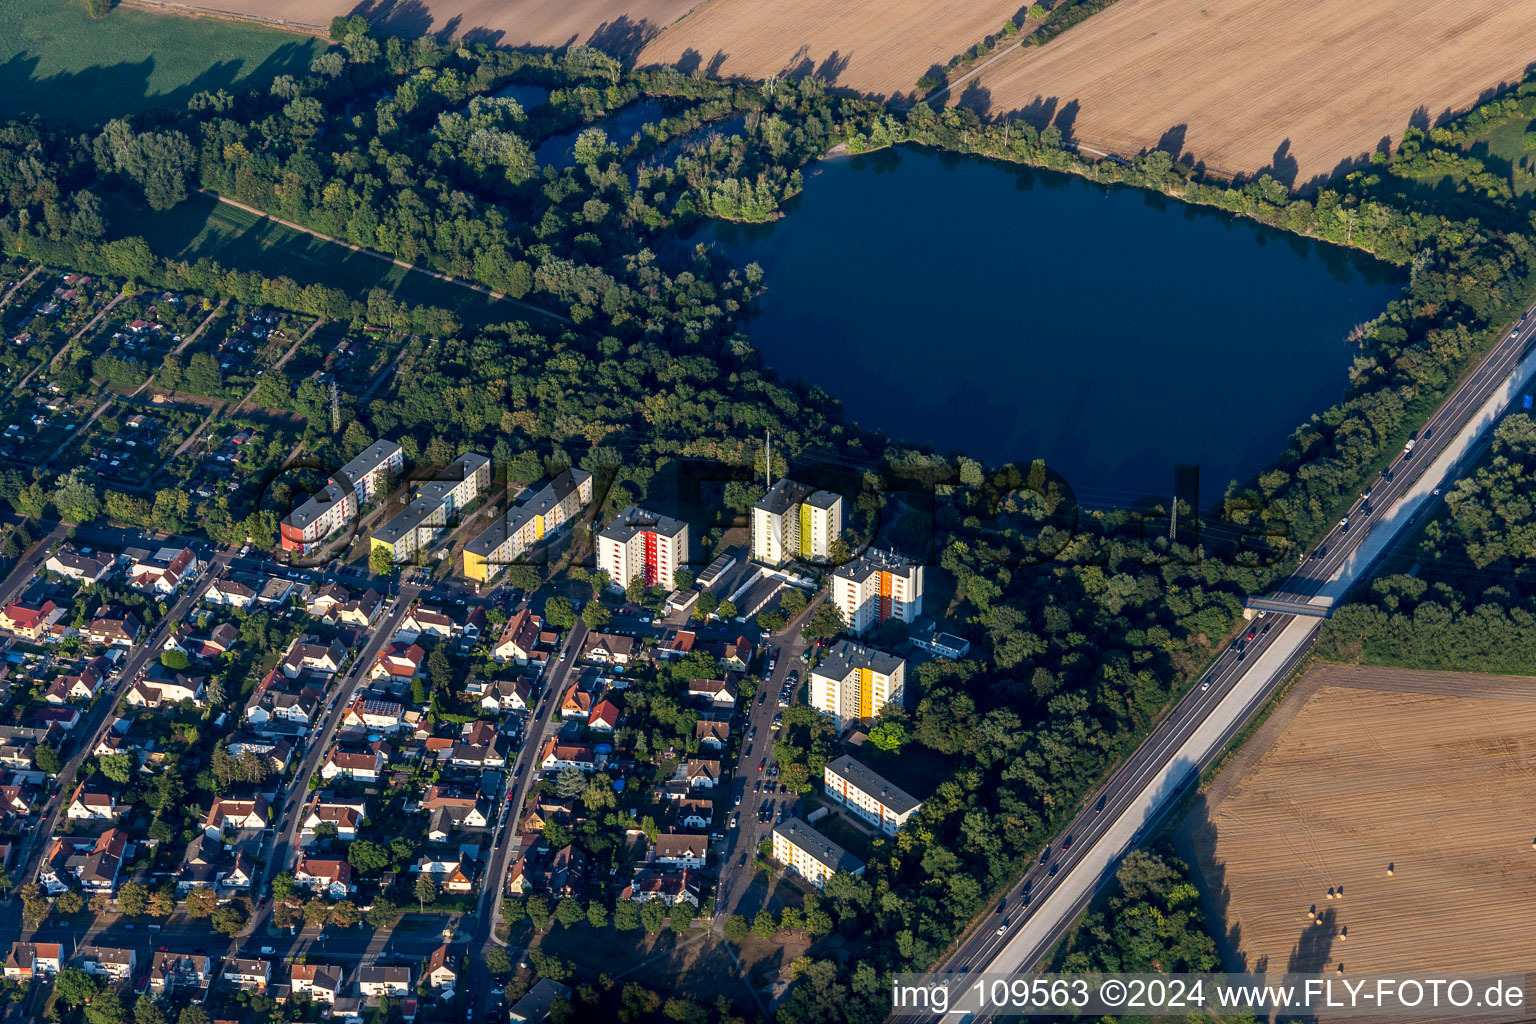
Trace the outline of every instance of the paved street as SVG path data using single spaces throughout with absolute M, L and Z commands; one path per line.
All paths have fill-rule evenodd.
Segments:
M 512 778 L 508 786 L 510 798 L 505 801 L 484 872 L 468 947 L 472 963 L 466 990 L 473 994 L 489 993 L 494 984 L 482 953 L 494 942 L 494 930 L 500 918 L 499 908 L 507 868 L 520 848 L 518 814 L 538 770 L 539 752 L 547 735 L 559 729 L 557 710 L 571 671 L 576 662 L 589 629 L 579 618 L 562 646 L 555 662 L 545 671 L 542 701 L 528 719 L 523 745 L 516 758 Z M 469 1020 L 474 1024 L 484 1019 L 491 1004 L 488 996 L 473 997 Z
M 742 742 L 726 798 L 719 802 L 715 829 L 727 836 L 720 847 L 720 871 L 716 894 L 716 923 L 722 922 L 733 913 L 744 913 L 750 918 L 760 907 L 740 906 L 756 870 L 753 864 L 759 843 L 770 834 L 774 821 L 762 822 L 758 819 L 763 809 L 785 807 L 787 818 L 796 796 L 781 790 L 766 768 L 773 764 L 773 746 L 778 734 L 771 730 L 773 717 L 782 711 L 777 698 L 791 672 L 797 674 L 796 687 L 788 703 L 795 704 L 807 681 L 808 667 L 800 658 L 808 646 L 800 634 L 806 623 L 826 597 L 824 590 L 811 600 L 805 610 L 781 632 L 763 643 L 769 652 L 778 651 L 777 665 L 766 681 L 759 677 L 757 693 L 746 710 L 745 737 L 756 728 L 756 739 Z M 737 815 L 737 828 L 728 828 L 732 815 Z M 765 758 L 768 765 L 760 772 L 757 767 Z M 735 805 L 735 796 L 741 797 L 739 806 Z M 754 782 L 763 787 L 754 792 Z

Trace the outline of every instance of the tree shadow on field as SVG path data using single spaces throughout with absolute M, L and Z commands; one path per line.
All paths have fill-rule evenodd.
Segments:
M 627 67 L 631 66 L 645 46 L 661 32 L 661 28 L 644 18 L 634 22 L 625 14 L 612 21 L 601 24 L 587 40 L 587 45 L 608 53 L 620 61 Z
M 1074 130 L 1076 121 L 1081 109 L 1080 102 L 1074 99 L 1069 101 L 1058 110 L 1052 123 L 1061 133 L 1064 141 L 1071 143 L 1076 141 Z
M 367 20 L 375 31 L 382 34 L 406 37 L 435 35 L 446 39 L 450 33 L 447 25 L 440 33 L 432 33 L 434 19 L 430 9 L 422 0 L 364 0 L 348 11 L 348 17 L 359 16 Z M 454 27 L 459 20 L 456 16 Z
M 834 84 L 849 64 L 852 56 L 843 56 L 838 50 L 834 50 L 822 62 L 815 71 L 815 77 L 828 84 Z
M 1287 962 L 1287 973 L 1314 974 L 1321 973 L 1329 968 L 1333 943 L 1338 927 L 1334 908 L 1327 908 L 1319 911 L 1318 916 L 1303 929 L 1294 945 Z
M 1187 138 L 1188 124 L 1178 124 L 1167 129 L 1151 149 L 1165 151 L 1170 157 L 1176 164 L 1184 155 L 1184 146 Z
M 1192 868 L 1200 891 L 1207 925 L 1217 945 L 1222 961 L 1230 970 L 1262 972 L 1263 967 L 1248 964 L 1246 956 L 1241 950 L 1241 924 L 1230 920 L 1231 891 L 1226 882 L 1226 865 L 1216 859 L 1214 852 L 1217 848 L 1217 828 L 1211 817 L 1212 810 L 1207 793 L 1199 793 L 1191 798 L 1191 804 L 1175 830 L 1174 843 Z
M 985 117 L 991 108 L 992 98 L 990 90 L 980 84 L 979 80 L 973 78 L 955 101 L 956 106 L 972 111 L 979 117 Z
M 999 116 L 999 120 L 1020 120 L 1039 130 L 1050 125 L 1059 105 L 1059 99 L 1055 97 L 1037 96 L 1024 106 Z
M 1291 153 L 1291 141 L 1288 137 L 1277 147 L 1269 163 L 1253 173 L 1255 179 L 1267 174 L 1290 189 L 1294 187 L 1300 171 L 1299 163 Z
M 0 64 L 0 96 L 4 96 L 9 117 L 35 113 L 49 120 L 81 128 L 150 109 L 184 110 L 195 93 L 225 90 L 232 93 L 251 88 L 263 89 L 280 74 L 306 76 L 317 47 L 309 42 L 284 43 L 253 68 L 244 60 L 226 60 L 213 64 L 188 83 L 163 92 L 152 92 L 151 78 L 159 66 L 152 55 L 137 61 L 95 65 L 79 72 L 63 71 L 39 78 L 40 56 L 23 52 Z

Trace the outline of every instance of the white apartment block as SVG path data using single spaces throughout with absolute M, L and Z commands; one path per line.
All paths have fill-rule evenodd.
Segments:
M 809 696 L 811 706 L 834 718 L 840 731 L 857 721 L 876 717 L 887 704 L 901 705 L 904 696 L 905 660 L 897 656 L 845 640 L 832 645 L 825 659 L 810 673 Z
M 820 833 L 801 819 L 795 817 L 775 826 L 771 833 L 773 858 L 804 878 L 819 889 L 839 870 L 845 870 L 856 876 L 864 874 L 864 865 L 837 844 Z
M 853 633 L 861 635 L 891 619 L 910 624 L 922 611 L 923 587 L 923 566 L 891 551 L 871 551 L 835 570 L 831 583 L 832 600 Z
M 787 478 L 779 480 L 753 508 L 751 524 L 751 556 L 753 560 L 777 567 L 793 559 L 811 561 L 828 559 L 831 543 L 840 537 L 842 529 L 842 496 L 829 491 L 812 489 Z
M 482 583 L 488 582 L 506 565 L 514 562 L 541 540 L 575 518 L 593 500 L 593 476 L 584 470 L 572 468 L 560 474 L 526 501 L 508 509 L 505 515 L 466 545 L 463 555 L 464 576 Z
M 887 834 L 894 835 L 921 805 L 919 801 L 866 766 L 845 754 L 825 765 L 823 781 L 826 794 Z
M 420 548 L 430 545 L 463 508 L 489 489 L 491 478 L 491 461 L 486 456 L 471 452 L 462 456 L 439 474 L 439 478 L 423 484 L 412 503 L 373 533 L 371 547 L 387 549 L 396 563 L 408 562 Z
M 376 497 L 388 474 L 398 472 L 403 466 L 403 448 L 391 440 L 375 441 L 331 478 L 325 487 L 292 512 L 280 523 L 281 545 L 287 551 L 306 552 L 316 547 L 331 533 L 356 516 L 363 503 Z
M 675 571 L 689 562 L 688 529 L 686 523 L 630 505 L 597 536 L 597 568 L 607 571 L 615 588 L 624 589 L 633 578 L 640 577 L 647 586 L 660 585 L 671 589 Z

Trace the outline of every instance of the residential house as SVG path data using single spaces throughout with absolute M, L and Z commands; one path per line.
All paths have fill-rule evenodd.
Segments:
M 236 988 L 248 990 L 263 991 L 267 988 L 271 975 L 271 962 L 263 959 L 234 957 L 226 957 L 222 976 L 225 982 Z
M 703 835 L 687 833 L 659 833 L 656 839 L 653 851 L 653 860 L 657 863 L 686 868 L 703 868 L 707 865 L 708 837 Z
M 379 778 L 386 763 L 386 759 L 382 750 L 349 750 L 338 747 L 332 749 L 322 766 L 321 773 L 322 778 L 329 780 L 341 775 L 356 779 L 375 780 Z
M 572 683 L 564 696 L 561 706 L 561 717 L 565 719 L 585 719 L 590 715 L 593 703 L 593 695 L 589 692 L 581 689 L 579 680 Z
M 497 643 L 492 649 L 492 657 L 499 662 L 510 662 L 526 666 L 538 645 L 542 628 L 542 619 L 524 606 L 508 620 Z
M 357 837 L 358 831 L 367 815 L 367 806 L 365 801 L 339 801 L 316 794 L 310 801 L 305 810 L 301 825 L 301 845 L 309 845 L 322 825 L 328 824 L 334 827 L 337 838 L 349 842 Z
M 71 702 L 85 703 L 91 701 L 109 677 L 113 665 L 104 657 L 96 657 L 82 667 L 79 673 L 60 676 L 51 683 L 45 694 L 45 699 L 51 703 L 61 704 Z
M 29 605 L 16 601 L 0 610 L 0 627 L 18 636 L 31 640 L 38 640 L 45 636 L 52 626 L 64 618 L 67 610 L 48 600 L 36 605 Z
M 458 972 L 454 966 L 456 959 L 446 944 L 434 950 L 428 958 L 426 973 L 427 981 L 433 989 L 440 989 L 444 998 L 451 998 L 458 978 Z
M 130 706 L 151 708 L 177 704 L 187 700 L 200 708 L 207 681 L 207 676 L 170 670 L 157 663 L 152 663 L 146 675 L 132 686 L 125 697 Z
M 333 898 L 342 898 L 353 890 L 351 865 L 346 860 L 334 859 L 323 859 L 301 856 L 294 872 L 294 881 L 299 886 Z
M 683 778 L 691 788 L 713 789 L 719 784 L 722 774 L 722 763 L 719 759 L 689 758 L 681 769 Z
M 509 1010 L 509 1024 L 542 1024 L 549 1019 L 552 1007 L 557 999 L 569 1000 L 571 993 L 569 987 L 547 978 L 542 978 Z
M 31 715 L 31 721 L 35 726 L 45 729 L 55 727 L 65 733 L 71 732 L 80 721 L 80 709 L 76 707 L 55 706 L 35 708 Z
M 134 975 L 137 965 L 137 952 L 132 948 L 108 947 L 92 945 L 81 947 L 75 956 L 81 969 L 94 976 L 103 977 L 113 982 L 129 981 Z
M 592 708 L 587 720 L 587 727 L 594 731 L 607 732 L 612 733 L 619 723 L 620 714 L 618 707 L 610 701 L 605 699 Z
M 634 658 L 636 643 L 634 638 L 597 632 L 589 632 L 584 640 L 580 657 L 586 660 L 615 665 L 626 665 Z
M 691 681 L 688 685 L 687 696 L 718 707 L 734 707 L 737 701 L 739 690 L 735 681 L 728 679 L 700 679 Z
M 212 605 L 245 609 L 250 608 L 256 598 L 256 590 L 247 584 L 233 579 L 220 579 L 214 581 L 204 592 L 202 600 Z
M 203 565 L 191 547 L 175 548 L 167 547 L 159 550 L 151 557 L 133 559 L 127 571 L 129 585 L 138 590 L 158 596 L 168 596 L 173 594 L 187 581 L 194 577 Z
M 643 865 L 636 868 L 630 883 L 620 893 L 620 899 L 631 899 L 641 903 L 655 899 L 668 907 L 680 901 L 690 903 L 697 907 L 700 903 L 701 883 L 698 874 L 688 867 L 678 871 L 660 871 L 649 865 Z
M 690 797 L 671 802 L 674 806 L 677 824 L 685 829 L 707 830 L 713 822 L 714 806 L 712 800 Z
M 204 830 L 211 837 L 220 838 L 225 830 L 266 829 L 271 822 L 272 817 L 269 801 L 265 795 L 257 795 L 254 799 L 244 800 L 218 799 L 214 801 L 206 818 Z
M 290 990 L 293 996 L 306 995 L 315 1003 L 335 1004 L 343 984 L 345 968 L 341 965 L 293 964 L 290 974 Z
M 403 706 L 397 702 L 369 699 L 359 694 L 343 714 L 340 727 L 345 730 L 365 732 L 383 732 L 390 733 L 398 731 L 403 727 Z
M 61 944 L 45 942 L 14 942 L 4 962 L 4 975 L 6 979 L 16 981 L 28 981 L 36 978 L 53 977 L 61 970 L 63 953 Z
M 108 646 L 134 646 L 144 629 L 143 623 L 130 611 L 123 611 L 123 606 L 114 604 L 97 607 L 90 621 L 80 628 L 80 635 L 90 642 Z
M 389 997 L 393 998 L 408 995 L 412 988 L 412 972 L 408 966 L 361 966 L 357 973 L 357 984 L 359 992 L 366 998 Z
M 532 695 L 532 683 L 525 678 L 520 677 L 515 679 L 494 681 L 487 684 L 480 695 L 480 706 L 487 711 L 527 711 Z
M 270 736 L 247 732 L 237 732 L 228 739 L 227 750 L 230 755 L 237 758 L 242 756 L 248 751 L 254 754 L 268 758 L 273 772 L 283 772 L 288 766 L 293 754 L 293 740 L 283 736 Z
M 73 821 L 91 820 L 112 821 L 117 815 L 117 805 L 114 794 L 101 789 L 87 789 L 87 782 L 81 782 L 76 786 L 66 811 L 67 818 Z
M 323 699 L 320 691 L 307 687 L 296 692 L 276 689 L 270 686 L 264 686 L 251 698 L 245 709 L 245 719 L 248 726 L 256 730 L 264 730 L 275 722 L 287 722 L 299 727 L 300 734 L 306 732 L 317 719 Z
M 723 749 L 729 741 L 730 730 L 729 721 L 719 721 L 701 720 L 696 723 L 695 732 L 695 737 L 701 747 L 717 750 Z
M 526 847 L 520 858 L 509 868 L 507 886 L 509 892 L 519 894 L 540 893 L 560 898 L 579 898 L 585 894 L 586 854 L 572 843 L 553 851 L 543 846 Z
M 584 744 L 572 744 L 560 743 L 557 738 L 551 737 L 546 742 L 541 752 L 539 764 L 541 769 L 547 772 L 567 767 L 573 767 L 586 772 L 596 771 L 596 752 L 592 746 Z
M 157 995 L 169 995 L 191 989 L 206 989 L 211 981 L 212 962 L 208 955 L 190 954 L 161 951 L 154 954 L 151 963 L 149 982 L 150 991 Z
M 87 585 L 100 583 L 110 572 L 115 562 L 115 556 L 96 557 L 82 553 L 67 543 L 43 562 L 43 569 Z
M 413 643 L 423 636 L 439 639 L 448 639 L 455 633 L 454 620 L 442 611 L 417 604 L 401 622 L 395 634 L 395 639 L 408 644 Z
M 290 679 L 297 678 L 307 671 L 320 676 L 329 677 L 339 672 L 346 660 L 346 650 L 335 642 L 326 645 L 300 641 L 293 644 L 281 662 L 282 673 Z
M 401 641 L 394 641 L 378 653 L 375 664 L 370 671 L 369 678 L 373 680 L 384 679 L 403 684 L 407 684 L 421 674 L 426 655 L 424 650 L 414 643 L 408 644 Z

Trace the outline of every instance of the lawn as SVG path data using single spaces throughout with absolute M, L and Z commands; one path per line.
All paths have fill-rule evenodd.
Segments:
M 1467 152 L 1483 160 L 1490 171 L 1510 176 L 1516 192 L 1523 195 L 1533 190 L 1532 178 L 1527 172 L 1536 162 L 1536 155 L 1524 145 L 1526 135 L 1534 123 L 1523 118 L 1517 118 L 1509 123 L 1494 129 L 1480 136 L 1467 146 Z
M 406 303 L 451 309 L 466 323 L 488 323 L 527 318 L 526 311 L 429 275 L 406 270 L 380 258 L 300 232 L 220 201 L 208 194 L 196 194 L 169 211 L 157 212 L 120 194 L 109 197 L 109 217 L 115 237 L 140 236 L 162 257 L 191 260 L 205 256 L 233 269 L 258 271 L 271 277 L 286 276 L 302 284 L 317 283 L 341 289 L 361 300 L 371 288 L 382 288 Z
M 82 127 L 154 107 L 182 108 L 193 94 L 202 90 L 264 88 L 278 75 L 307 73 L 309 64 L 325 45 L 313 38 L 238 22 L 155 13 L 120 7 L 104 19 L 94 21 L 85 14 L 83 0 L 0 0 L 0 96 L 6 96 L 5 117 L 35 113 L 51 120 Z

